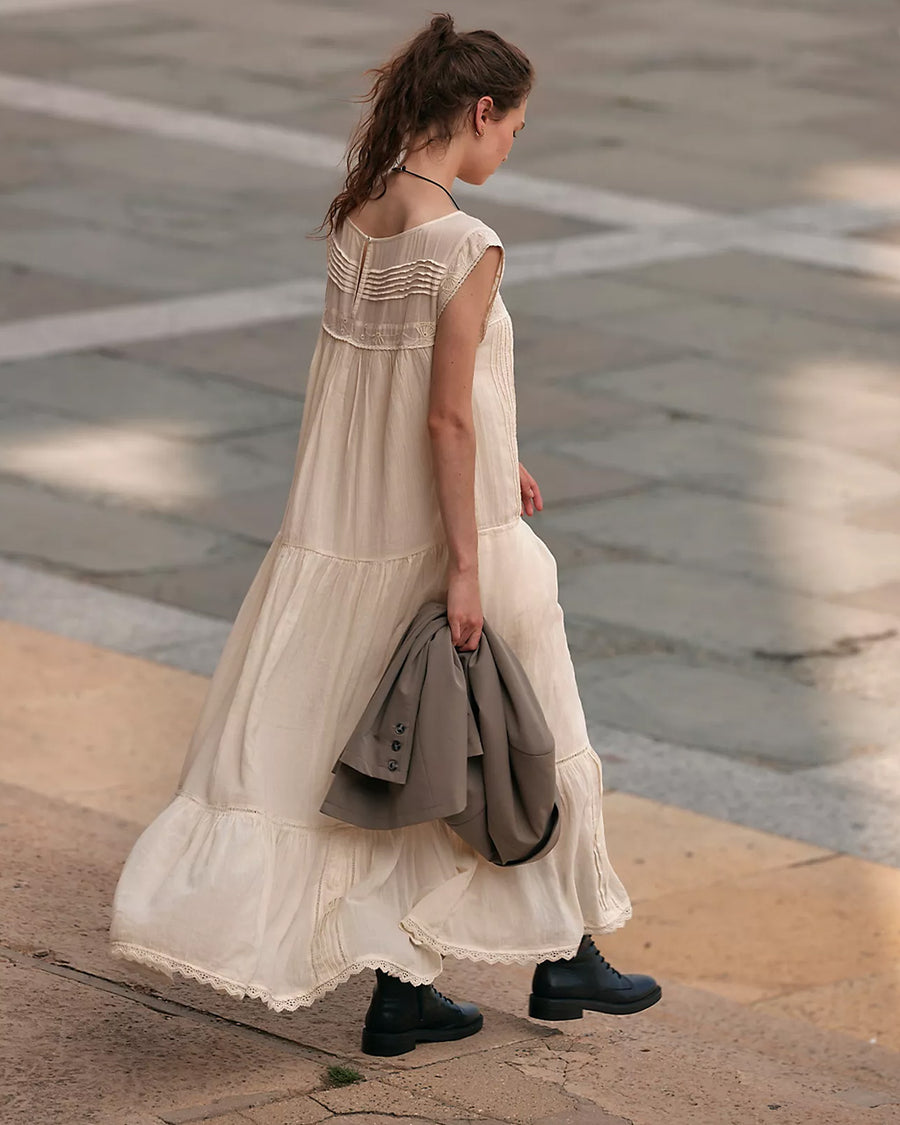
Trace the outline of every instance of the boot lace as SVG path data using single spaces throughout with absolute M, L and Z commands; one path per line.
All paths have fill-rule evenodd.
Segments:
M 432 984 L 430 987 L 434 996 L 444 1001 L 452 1006 L 457 1009 L 458 1005 L 454 1001 L 447 997 Z
M 603 964 L 620 979 L 625 980 L 625 976 L 611 965 L 605 957 L 599 951 L 591 938 L 587 944 L 587 948 L 591 951 L 594 956 L 598 957 Z

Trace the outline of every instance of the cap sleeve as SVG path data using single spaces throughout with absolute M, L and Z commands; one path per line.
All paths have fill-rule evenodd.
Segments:
M 503 275 L 505 266 L 505 249 L 500 238 L 490 227 L 482 223 L 467 233 L 457 245 L 450 257 L 446 273 L 441 281 L 438 292 L 437 319 L 439 319 L 446 306 L 491 245 L 501 248 L 500 260 L 491 291 L 481 333 L 482 340 Z

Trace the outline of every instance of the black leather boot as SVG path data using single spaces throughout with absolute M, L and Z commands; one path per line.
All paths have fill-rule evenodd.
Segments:
M 398 1055 L 415 1049 L 417 1042 L 440 1042 L 458 1040 L 474 1034 L 482 1028 L 483 1016 L 474 1004 L 452 1002 L 431 985 L 415 986 L 376 969 L 376 984 L 366 1016 L 362 1039 L 362 1049 L 366 1054 L 381 1056 Z
M 661 999 L 661 988 L 651 976 L 640 974 L 623 974 L 613 968 L 599 952 L 590 935 L 585 935 L 574 958 L 540 962 L 535 969 L 529 1003 L 529 1016 L 544 1020 L 564 1020 L 582 1018 L 584 1009 L 614 1014 L 627 1014 L 644 1010 Z

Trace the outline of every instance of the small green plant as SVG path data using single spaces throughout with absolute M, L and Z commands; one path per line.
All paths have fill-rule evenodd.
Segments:
M 353 1067 L 337 1064 L 327 1067 L 326 1076 L 327 1084 L 332 1087 L 340 1087 L 352 1084 L 363 1080 L 363 1075 Z

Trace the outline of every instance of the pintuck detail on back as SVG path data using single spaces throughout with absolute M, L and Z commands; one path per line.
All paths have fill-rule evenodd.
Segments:
M 293 476 L 282 523 L 247 592 L 215 670 L 171 800 L 136 839 L 115 889 L 110 930 L 111 954 L 285 1010 L 307 1005 L 354 973 L 376 966 L 415 984 L 430 983 L 440 973 L 442 955 L 513 964 L 575 955 L 584 932 L 603 933 L 625 925 L 632 903 L 609 859 L 602 820 L 602 764 L 590 744 L 558 601 L 556 559 L 521 515 L 511 321 L 499 291 L 506 256 L 497 233 L 473 215 L 458 211 L 387 239 L 371 238 L 348 222 L 330 237 L 324 313 L 311 362 Z M 413 613 L 429 599 L 446 601 L 447 545 L 438 503 L 427 424 L 431 354 L 438 318 L 489 245 L 500 246 L 501 258 L 475 364 L 472 397 L 476 442 L 475 500 L 482 610 L 522 663 L 555 740 L 560 822 L 559 842 L 543 859 L 513 868 L 490 864 L 439 819 L 390 831 L 367 830 L 339 822 L 320 812 L 333 767 Z

